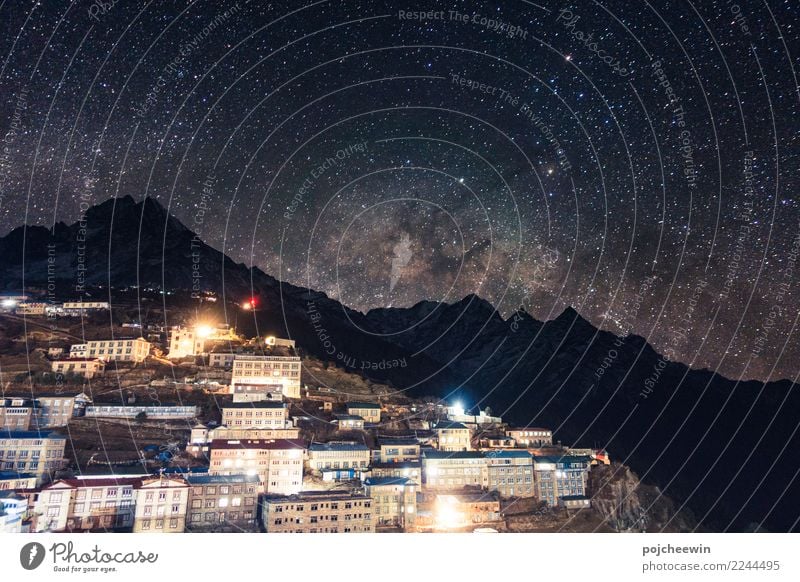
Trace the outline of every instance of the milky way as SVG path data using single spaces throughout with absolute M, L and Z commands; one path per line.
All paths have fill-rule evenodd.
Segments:
M 114 196 L 155 197 L 212 245 L 283 280 L 319 289 L 355 308 L 410 305 L 424 299 L 454 301 L 473 291 L 493 302 L 505 316 L 523 307 L 539 319 L 551 319 L 570 304 L 599 327 L 643 336 L 668 357 L 738 378 L 795 378 L 799 235 L 796 183 L 798 155 L 797 4 L 792 2 L 656 2 L 504 3 L 288 2 L 25 2 L 0 4 L 0 128 L 4 140 L 0 164 L 0 235 L 21 224 L 73 222 L 86 206 Z

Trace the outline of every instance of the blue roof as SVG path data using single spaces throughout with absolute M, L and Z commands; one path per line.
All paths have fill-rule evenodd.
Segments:
M 14 431 L 0 430 L 0 438 L 34 439 L 44 438 L 66 440 L 66 436 L 49 431 Z
M 450 451 L 428 450 L 423 453 L 423 456 L 427 459 L 457 459 L 484 458 L 483 452 L 475 451 Z
M 495 451 L 485 452 L 486 457 L 491 458 L 522 458 L 531 459 L 532 457 L 531 453 L 526 450 L 499 450 Z
M 183 478 L 191 485 L 222 484 L 255 483 L 259 483 L 259 477 L 256 475 L 238 474 L 230 475 L 206 475 L 199 474 L 195 475 L 187 475 Z
M 0 471 L 0 480 L 15 479 L 19 479 L 36 478 L 36 475 L 32 473 L 22 473 L 14 471 Z
M 416 483 L 405 477 L 369 477 L 363 482 L 367 486 L 401 485 L 404 486 L 416 486 Z

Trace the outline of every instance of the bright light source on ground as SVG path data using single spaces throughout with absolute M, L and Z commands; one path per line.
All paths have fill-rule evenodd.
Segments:
M 207 325 L 198 325 L 196 328 L 197 335 L 201 338 L 206 338 L 213 334 L 213 328 Z
M 436 525 L 436 529 L 457 529 L 464 526 L 464 516 L 457 508 L 457 501 L 452 495 L 438 495 L 435 509 Z
M 6 308 L 8 308 L 16 306 L 17 302 L 15 300 L 11 299 L 6 299 L 2 301 L 2 306 Z

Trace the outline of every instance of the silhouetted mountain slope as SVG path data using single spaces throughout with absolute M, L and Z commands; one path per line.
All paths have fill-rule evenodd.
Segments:
M 262 307 L 252 323 L 258 328 L 278 331 L 296 339 L 306 351 L 418 395 L 459 395 L 472 405 L 489 406 L 514 424 L 548 426 L 564 444 L 606 447 L 614 459 L 630 465 L 643 480 L 659 486 L 666 495 L 687 505 L 706 528 L 743 530 L 763 520 L 768 531 L 797 530 L 799 484 L 791 455 L 800 445 L 800 398 L 797 387 L 788 381 L 740 383 L 661 358 L 640 336 L 620 338 L 592 326 L 571 307 L 549 322 L 539 322 L 522 311 L 504 320 L 489 303 L 473 294 L 453 304 L 426 301 L 409 308 L 384 308 L 361 314 L 318 292 L 280 282 L 261 271 L 238 264 L 206 245 L 155 201 L 138 202 L 124 198 L 103 203 L 86 212 L 85 260 L 87 284 L 152 286 L 190 290 L 193 283 L 193 261 L 198 261 L 202 287 L 238 300 L 252 293 L 258 296 Z M 40 227 L 18 228 L 0 240 L 0 278 L 6 291 L 22 289 L 23 235 L 25 286 L 47 285 L 48 244 L 54 245 L 55 274 L 63 288 L 74 288 L 82 226 L 58 224 L 52 232 Z

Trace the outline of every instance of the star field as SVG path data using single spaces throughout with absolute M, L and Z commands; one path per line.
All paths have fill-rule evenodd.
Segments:
M 473 291 L 491 301 L 506 316 L 522 307 L 539 319 L 551 319 L 569 305 L 605 330 L 642 335 L 667 357 L 733 377 L 768 379 L 796 377 L 800 216 L 795 192 L 798 161 L 797 4 L 792 2 L 473 2 L 289 2 L 22 2 L 0 4 L 0 126 L 4 141 L 0 164 L 0 235 L 21 224 L 74 222 L 86 206 L 115 196 L 154 197 L 211 245 L 282 280 L 318 289 L 357 309 L 412 305 L 421 300 L 455 301 Z

